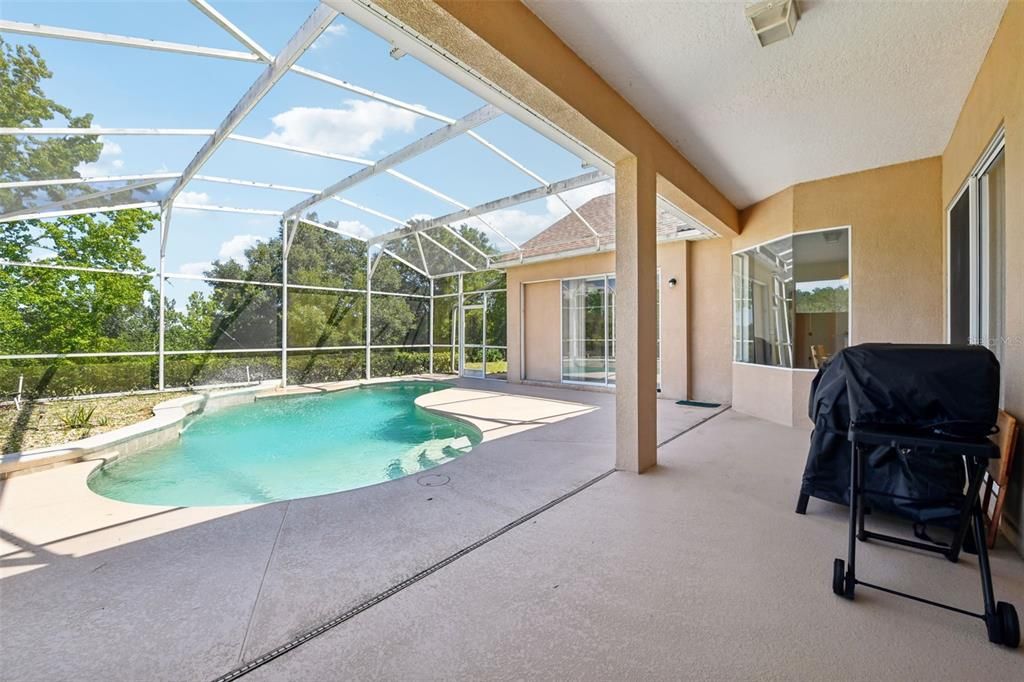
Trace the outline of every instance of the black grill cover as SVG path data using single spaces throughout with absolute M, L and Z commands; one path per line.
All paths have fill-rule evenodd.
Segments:
M 840 351 L 821 368 L 813 381 L 808 412 L 814 424 L 801 493 L 833 502 L 848 505 L 851 449 L 848 436 L 851 419 L 862 425 L 916 429 L 927 433 L 937 431 L 967 435 L 991 433 L 998 414 L 999 366 L 995 356 L 985 348 L 932 345 L 861 344 Z M 913 452 L 890 450 L 870 457 L 864 472 L 866 488 L 918 499 L 904 500 L 867 495 L 869 506 L 903 515 L 917 522 L 956 526 L 965 478 L 963 463 L 954 458 L 937 458 Z M 937 505 L 935 500 L 949 500 Z

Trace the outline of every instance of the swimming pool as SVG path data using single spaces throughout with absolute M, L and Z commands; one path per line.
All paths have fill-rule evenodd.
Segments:
M 262 400 L 199 416 L 190 421 L 177 441 L 105 463 L 91 474 L 87 484 L 96 493 L 117 500 L 136 503 L 175 506 L 247 504 L 292 499 L 358 488 L 421 472 L 464 454 L 481 441 L 480 431 L 466 424 L 428 412 L 414 404 L 415 397 L 449 387 L 443 384 L 420 382 L 375 385 L 333 393 Z

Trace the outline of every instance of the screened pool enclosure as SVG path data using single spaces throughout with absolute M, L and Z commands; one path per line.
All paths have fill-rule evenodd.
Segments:
M 586 226 L 585 249 L 611 246 L 575 209 L 585 201 L 614 191 L 611 164 L 416 37 L 364 0 L 213 5 L 205 0 L 157 3 L 70 3 L 6 2 L 0 25 L 4 86 L 19 98 L 0 112 L 0 393 L 36 397 L 276 380 L 286 385 L 423 373 L 505 378 L 507 360 L 505 276 L 501 268 L 523 261 L 525 242 L 569 214 Z M 564 247 L 580 252 L 579 234 Z
M 224 14 L 205 0 L 178 3 L 90 5 L 87 11 L 62 13 L 44 3 L 6 3 L 1 28 L 9 78 L 35 54 L 51 74 L 37 83 L 53 105 L 40 112 L 8 111 L 0 135 L 6 162 L 1 170 L 0 393 L 32 397 L 275 380 L 290 384 L 433 372 L 504 379 L 506 360 L 504 273 L 491 268 L 495 260 L 520 251 L 519 242 L 571 210 L 574 192 L 611 191 L 607 175 L 422 63 L 360 24 L 376 21 L 360 3 L 340 4 L 346 15 L 323 3 L 281 3 L 270 20 L 245 4 L 226 5 Z M 407 100 L 343 80 L 346 65 L 381 85 L 409 91 Z M 120 28 L 135 23 L 139 36 L 91 30 L 104 18 Z M 153 107 L 151 101 L 190 100 L 190 83 L 202 105 Z M 161 39 L 173 27 L 210 47 Z M 76 19 L 75 27 L 51 26 L 58 15 Z M 220 99 L 219 118 L 203 115 Z

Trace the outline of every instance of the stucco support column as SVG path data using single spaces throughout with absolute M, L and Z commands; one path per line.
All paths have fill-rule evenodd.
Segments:
M 640 473 L 654 466 L 657 459 L 657 381 L 656 377 L 657 337 L 656 287 L 657 281 L 656 218 L 656 172 L 650 158 L 632 157 L 616 163 L 615 171 L 616 197 L 616 303 L 616 469 Z

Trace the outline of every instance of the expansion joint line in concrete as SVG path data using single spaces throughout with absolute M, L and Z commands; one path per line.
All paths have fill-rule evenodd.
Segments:
M 318 626 L 216 678 L 216 682 L 227 682 L 238 679 L 250 672 L 291 651 L 333 628 L 338 626 L 463 557 L 493 540 L 590 487 L 616 471 L 609 470 L 542 506 L 527 513 L 481 539 L 461 549 L 438 562 L 396 584 L 358 605 L 340 614 Z
M 729 406 L 723 406 L 719 410 L 688 427 L 682 431 L 671 436 L 657 445 L 658 449 L 702 425 L 730 409 Z

